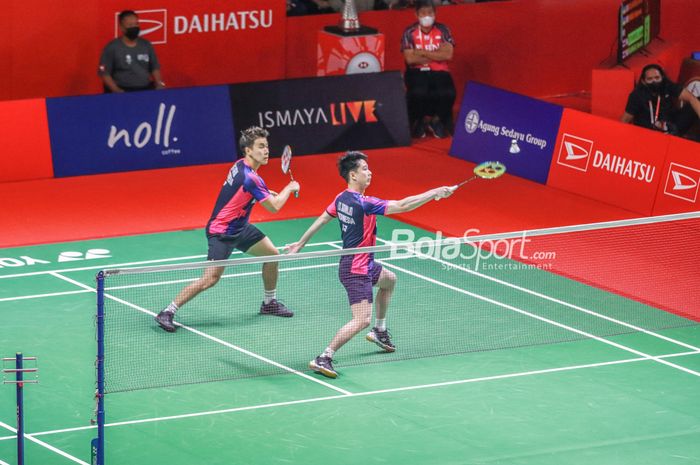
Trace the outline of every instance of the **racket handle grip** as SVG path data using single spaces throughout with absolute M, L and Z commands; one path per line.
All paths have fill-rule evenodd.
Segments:
M 450 192 L 450 193 L 454 193 L 457 188 L 458 190 L 459 186 L 460 185 L 454 185 L 447 188 Z M 436 197 L 435 200 L 438 201 L 443 197 Z
M 299 192 L 297 191 L 295 192 L 294 193 L 294 197 L 297 198 L 299 197 Z

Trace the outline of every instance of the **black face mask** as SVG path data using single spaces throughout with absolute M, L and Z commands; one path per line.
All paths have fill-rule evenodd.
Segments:
M 653 92 L 657 93 L 661 90 L 663 83 L 663 81 L 659 82 L 647 83 L 645 85 Z
M 125 35 L 128 39 L 133 40 L 134 40 L 138 37 L 140 32 L 140 28 L 137 26 L 133 27 L 130 27 L 125 29 Z

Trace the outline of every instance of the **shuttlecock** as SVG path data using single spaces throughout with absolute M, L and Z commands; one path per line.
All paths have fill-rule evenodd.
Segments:
M 517 143 L 517 141 L 516 139 L 512 139 L 510 149 L 509 147 L 509 151 L 511 154 L 515 154 L 519 153 L 521 149 L 520 148 Z

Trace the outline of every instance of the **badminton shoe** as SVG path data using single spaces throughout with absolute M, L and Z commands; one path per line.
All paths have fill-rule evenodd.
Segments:
M 412 132 L 412 137 L 417 139 L 421 139 L 426 137 L 426 132 L 427 124 L 421 120 L 415 122 Z
M 260 314 L 265 315 L 269 315 L 283 317 L 291 317 L 295 314 L 290 310 L 281 302 L 273 298 L 268 304 L 262 303 L 260 309 Z
M 381 331 L 374 327 L 366 336 L 367 340 L 374 343 L 380 347 L 387 352 L 394 352 L 396 349 L 395 345 L 392 343 L 390 335 L 388 330 Z
M 444 138 L 448 135 L 447 134 L 446 130 L 443 124 L 438 120 L 434 120 L 430 122 L 429 127 L 435 138 Z
M 164 310 L 154 317 L 154 319 L 162 329 L 168 332 L 176 332 L 176 327 L 173 322 L 174 317 L 174 313 Z
M 318 373 L 330 378 L 337 378 L 338 374 L 334 369 L 332 363 L 332 358 L 325 356 L 319 356 L 312 360 L 309 364 L 309 368 Z

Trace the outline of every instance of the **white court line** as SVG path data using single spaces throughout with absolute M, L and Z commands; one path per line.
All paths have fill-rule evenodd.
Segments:
M 187 256 L 170 258 L 149 260 L 143 261 L 129 262 L 117 264 L 104 264 L 93 266 L 60 269 L 56 270 L 50 270 L 22 273 L 4 275 L 0 275 L 0 279 L 11 278 L 24 277 L 48 274 L 52 272 L 64 273 L 65 272 L 83 271 L 90 270 L 99 270 L 115 266 L 119 267 L 124 266 L 140 265 L 145 264 L 185 260 L 191 260 L 205 258 L 207 255 L 195 255 L 191 256 Z
M 95 291 L 92 289 L 81 289 L 81 290 L 32 295 L 4 298 L 0 298 L 0 302 L 60 296 L 77 294 L 90 293 Z M 129 285 L 106 287 L 105 291 L 157 286 L 182 283 L 195 281 L 199 278 L 188 278 L 184 279 L 155 282 Z M 279 268 L 279 272 L 293 271 L 329 267 L 338 267 L 337 263 L 313 265 L 295 267 Z M 262 273 L 259 269 L 258 271 L 229 274 L 222 275 L 222 278 L 227 278 L 258 275 Z
M 475 298 L 544 322 L 600 342 L 657 362 L 690 374 L 700 377 L 700 372 L 695 371 L 662 359 L 657 356 L 653 356 L 637 350 L 609 340 L 594 335 L 532 313 L 527 311 L 478 294 L 473 293 L 465 290 L 408 270 L 395 265 L 377 260 L 380 263 L 389 268 L 393 268 L 418 278 Z
M 637 326 L 596 312 L 544 294 L 478 272 L 429 255 L 414 251 L 415 255 L 426 258 L 441 264 L 448 265 L 453 269 L 456 269 L 500 284 L 535 296 L 576 310 L 646 334 L 687 348 L 693 350 L 700 350 L 700 348 L 686 343 Z M 378 240 L 388 244 L 393 244 L 395 243 L 382 239 Z M 391 258 L 388 259 L 382 259 L 383 261 L 392 260 Z M 399 259 L 398 257 L 393 259 Z
M 77 290 L 75 291 L 68 291 L 51 293 L 20 296 L 3 298 L 0 298 L 0 302 L 12 301 L 30 299 L 50 297 L 69 295 L 87 293 L 90 291 L 84 290 Z
M 41 446 L 50 450 L 55 453 L 64 457 L 76 463 L 83 465 L 91 465 L 63 451 L 40 440 L 35 438 L 33 434 L 26 434 L 25 432 L 24 437 L 27 439 Z M 13 432 L 16 434 L 17 433 L 17 429 L 6 424 L 0 421 L 0 426 Z
M 157 422 L 231 413 L 280 407 L 357 397 L 362 397 L 408 391 L 438 388 L 442 387 L 532 376 L 562 372 L 649 361 L 646 357 L 632 358 L 606 362 L 601 362 L 522 372 L 510 373 L 506 374 L 425 384 L 354 393 L 350 395 L 337 395 L 298 400 L 231 408 L 168 416 L 109 423 L 105 427 L 126 426 L 136 424 Z M 49 435 L 95 429 L 95 425 L 85 426 L 31 433 L 35 436 Z M 700 352 L 684 352 L 658 356 L 662 358 L 668 358 L 700 354 Z M 6 437 L 0 437 L 0 440 L 14 439 L 15 435 Z
M 203 337 L 212 341 L 230 348 L 286 371 L 329 388 L 345 395 L 353 395 L 348 391 L 316 378 L 286 366 L 267 358 L 205 333 L 180 323 L 175 322 L 176 325 L 186 330 Z M 155 313 L 119 298 L 105 293 L 104 297 L 108 298 L 146 314 L 155 316 Z M 56 272 L 49 273 L 58 278 L 84 288 L 96 293 L 94 289 L 70 278 L 63 276 Z
M 50 270 L 4 275 L 0 275 L 0 279 L 33 276 L 45 274 L 50 274 L 54 272 L 59 273 L 90 270 L 100 270 L 110 268 L 119 268 L 129 266 L 142 265 L 183 260 L 189 260 L 205 258 L 207 255 L 195 255 L 191 256 L 188 256 L 150 260 L 112 264 L 105 264 L 93 266 L 74 268 L 69 268 L 54 270 Z M 330 242 L 320 242 L 307 244 L 306 247 L 331 245 L 340 241 L 332 241 Z M 233 254 L 243 254 L 239 251 L 234 251 Z M 277 249 L 284 249 L 285 246 L 278 246 Z

